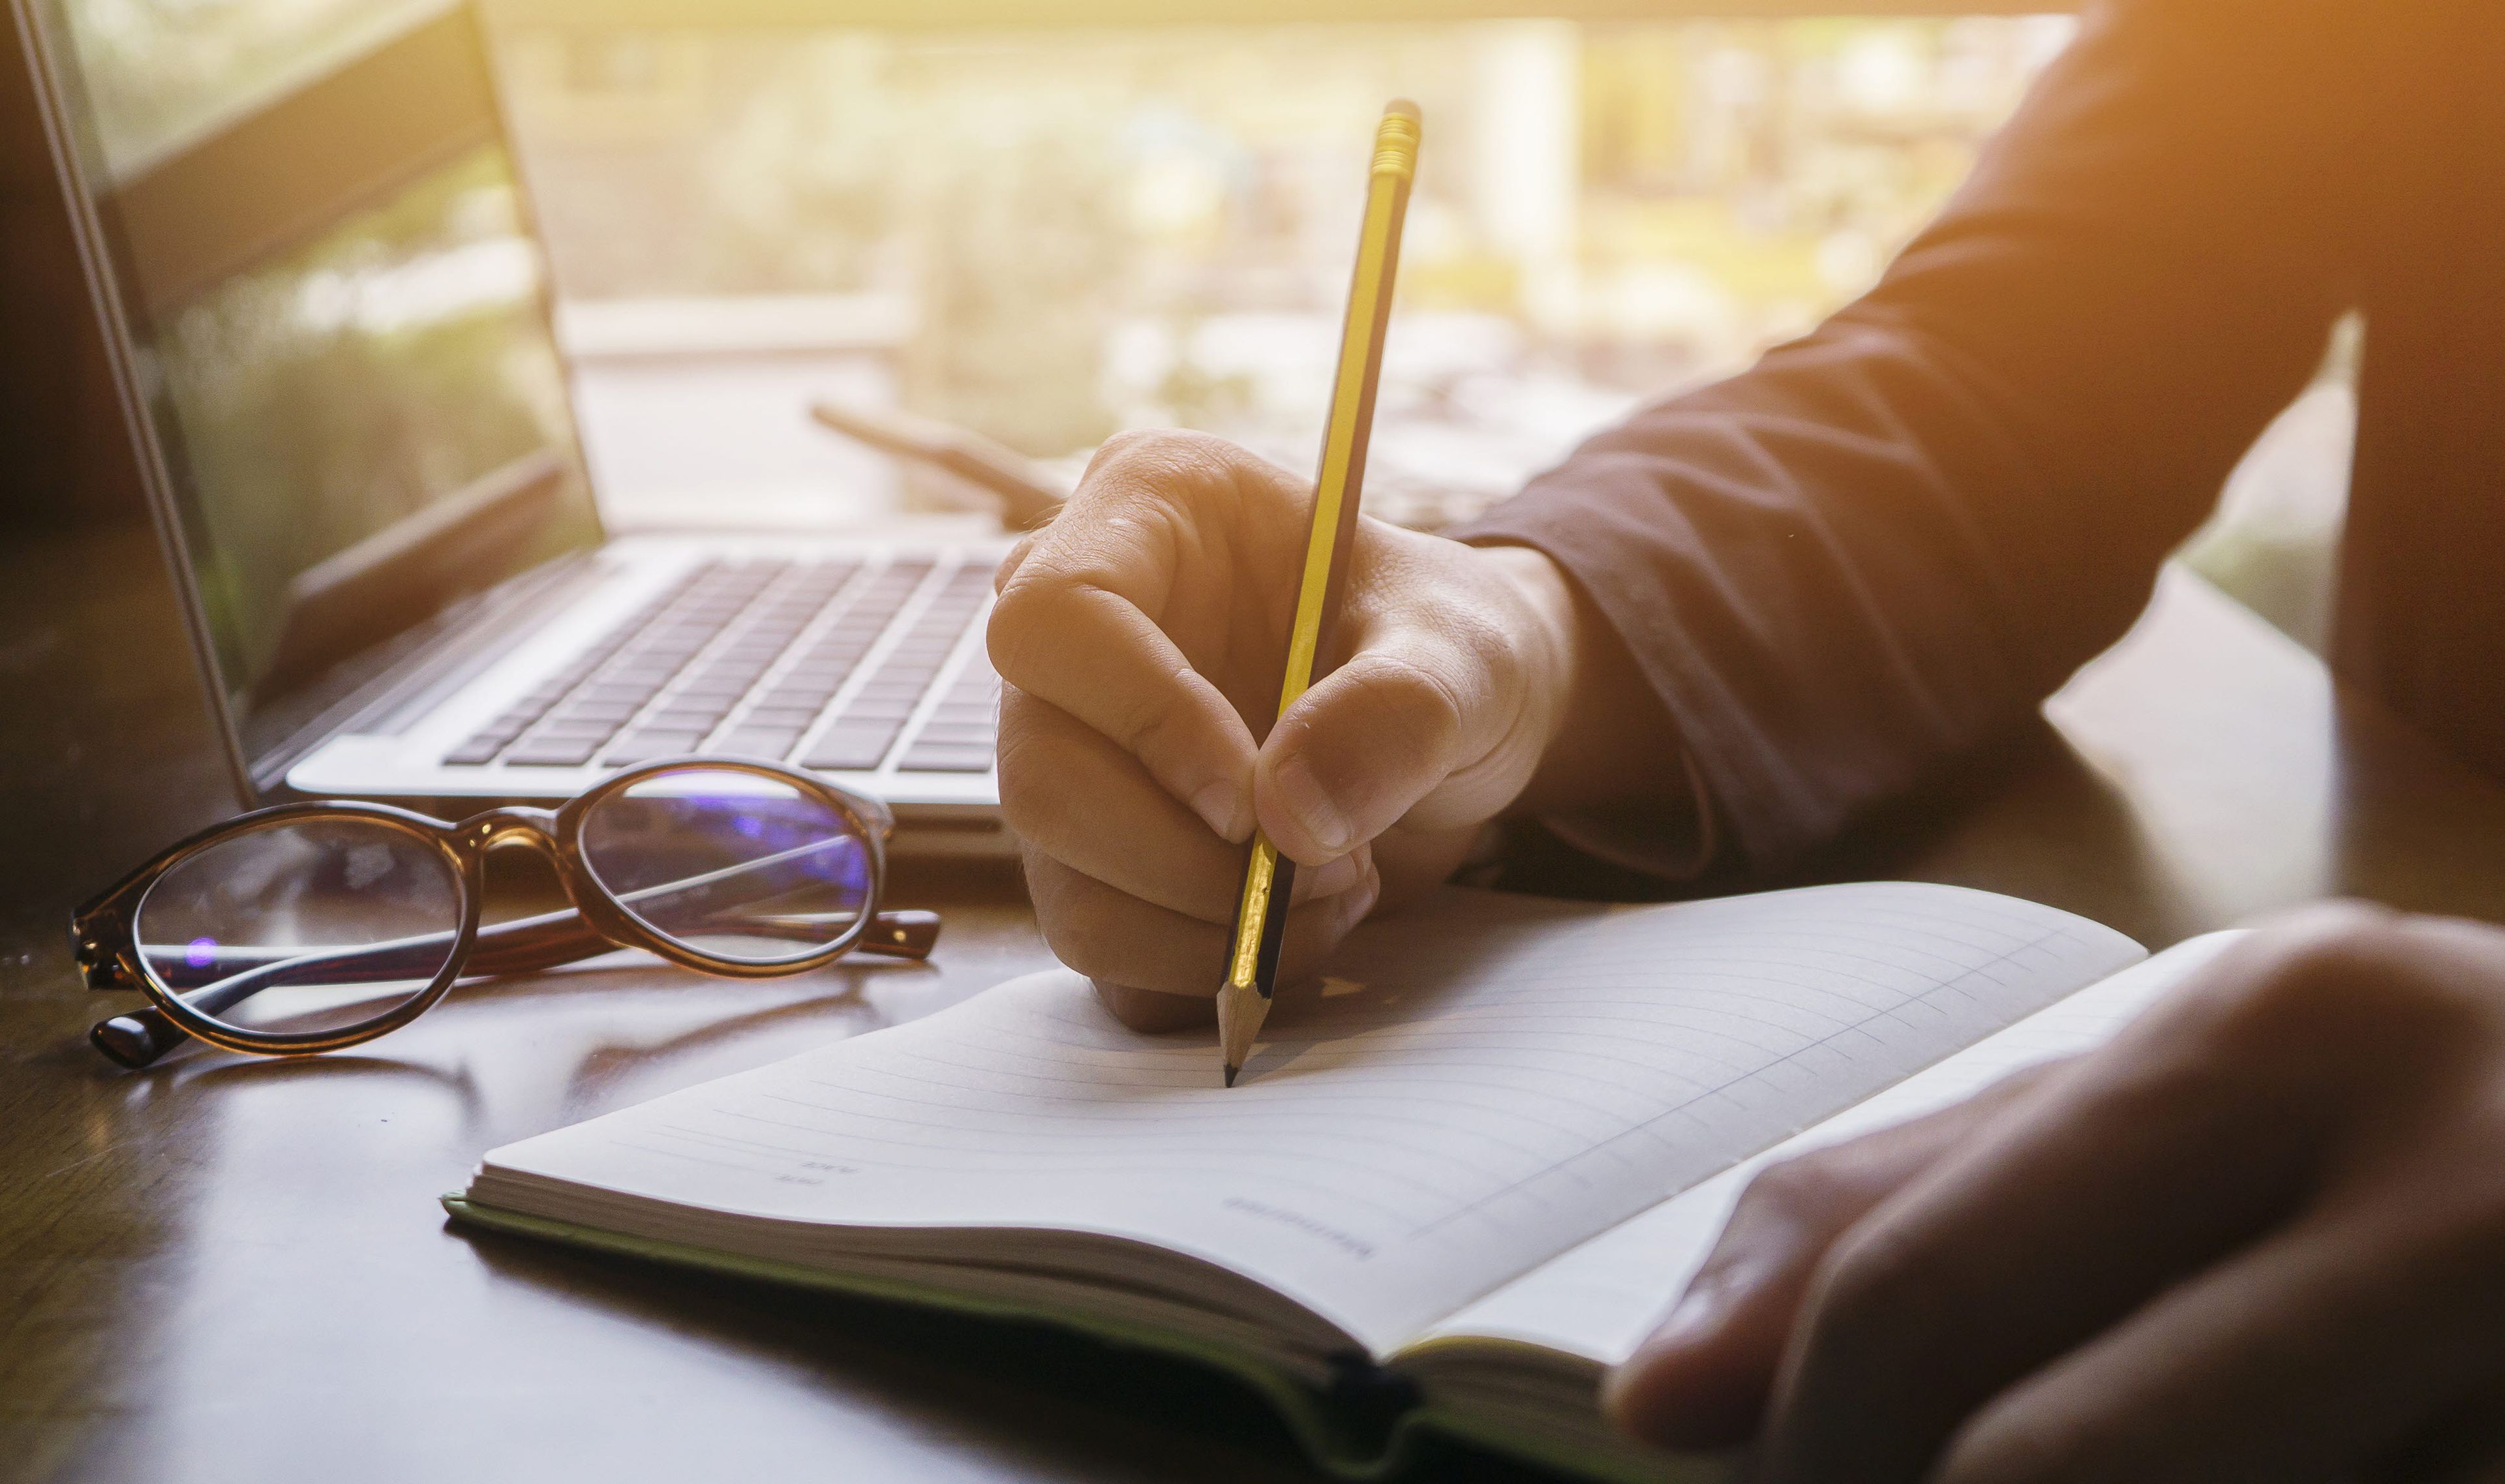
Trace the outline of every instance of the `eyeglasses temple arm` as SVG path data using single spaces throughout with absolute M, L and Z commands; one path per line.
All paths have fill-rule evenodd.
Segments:
M 404 939 L 354 949 L 307 953 L 266 962 L 181 994 L 184 1000 L 212 1015 L 265 989 L 287 982 L 293 974 L 312 971 L 362 967 L 378 977 L 404 976 L 413 940 Z M 152 1006 L 126 1015 L 108 1018 L 90 1028 L 89 1042 L 109 1059 L 133 1070 L 148 1065 L 182 1042 L 186 1035 L 161 1009 Z M 441 942 L 447 935 L 426 935 L 416 942 Z
M 618 945 L 582 922 L 578 912 L 571 909 L 513 921 L 481 930 L 463 976 L 505 975 L 536 972 L 615 950 Z M 876 914 L 855 947 L 857 951 L 911 960 L 925 960 L 934 949 L 941 927 L 938 913 L 927 911 L 883 911 Z M 778 924 L 772 919 L 743 921 L 741 930 L 805 941 L 825 939 L 824 924 L 802 921 Z
M 584 923 L 577 910 L 570 908 L 499 924 L 478 931 L 463 977 L 498 976 L 539 972 L 611 951 L 618 946 Z M 186 1034 L 160 1009 L 153 1006 L 96 1023 L 89 1032 L 90 1042 L 108 1059 L 133 1070 L 149 1065 L 184 1042 Z M 272 964 L 228 979 L 210 1009 L 214 1012 L 284 980 L 282 971 L 311 967 L 366 969 L 377 977 L 396 977 L 406 972 L 408 945 L 395 942 L 365 951 L 372 963 L 357 965 L 355 955 L 310 955 Z M 878 912 L 855 947 L 862 952 L 915 961 L 927 959 L 938 936 L 942 920 L 935 911 L 905 910 Z M 805 940 L 822 931 L 813 924 L 794 923 L 778 935 Z M 749 931 L 773 930 L 771 922 L 749 924 Z

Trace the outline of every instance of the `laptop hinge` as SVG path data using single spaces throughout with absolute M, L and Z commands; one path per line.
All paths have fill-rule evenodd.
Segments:
M 575 551 L 536 567 L 456 604 L 393 642 L 403 653 L 386 660 L 374 676 L 252 757 L 252 780 L 257 797 L 266 799 L 288 794 L 285 778 L 295 764 L 333 737 L 350 732 L 390 734 L 406 728 L 442 699 L 533 636 L 541 618 L 578 596 L 602 576 L 595 552 Z

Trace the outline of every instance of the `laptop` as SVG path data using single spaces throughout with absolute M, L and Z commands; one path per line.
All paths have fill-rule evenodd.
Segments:
M 839 531 L 609 536 L 602 528 L 576 438 L 539 245 L 477 20 L 466 7 L 406 0 L 368 7 L 355 26 L 316 8 L 272 7 L 262 32 L 187 52 L 182 35 L 89 34 L 119 12 L 54 0 L 10 0 L 39 90 L 147 490 L 237 781 L 249 797 L 355 796 L 452 809 L 566 798 L 625 764 L 666 756 L 720 755 L 783 761 L 889 802 L 905 853 L 1006 854 L 993 755 L 998 686 L 981 642 L 993 572 L 1007 541 Z

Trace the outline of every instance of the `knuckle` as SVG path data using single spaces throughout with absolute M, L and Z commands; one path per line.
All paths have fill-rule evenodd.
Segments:
M 1039 923 L 1046 945 L 1058 962 L 1077 972 L 1094 977 L 1111 972 L 1113 966 L 1107 961 L 1096 940 L 1063 912 L 1039 912 Z
M 1173 951 L 1176 935 L 1169 914 L 1051 857 L 1049 853 L 1030 846 L 1027 850 L 1028 876 L 1040 929 L 1047 946 L 1063 965 L 1090 978 L 1153 991 L 1186 994 L 1214 981 L 1216 975 L 1180 975 L 1173 971 L 1182 958 Z
M 999 741 L 998 768 L 1004 820 L 1018 840 L 1047 844 L 1054 843 L 1068 816 L 1068 790 L 1059 784 L 1064 771 L 1057 758 L 1060 748 L 1046 727 L 1010 722 L 1006 712 Z
M 996 595 L 1004 589 L 1045 537 L 1044 529 L 1039 528 L 1028 532 L 1016 541 L 994 569 L 992 586 Z M 1057 507 L 1054 512 L 1048 512 L 1041 518 L 1047 525 L 1058 512 Z
M 1211 1016 L 1211 1003 L 1206 999 L 1120 984 L 1102 979 L 1093 980 L 1101 1003 L 1123 1026 L 1134 1031 L 1152 1034 L 1171 1031 L 1204 1022 Z
M 2043 1407 L 1997 1406 L 1985 1411 L 1954 1434 L 1933 1476 L 1937 1484 L 2049 1484 L 2095 1473 L 2098 1462 L 2106 1458 L 2104 1442 L 2074 1417 Z
M 1149 757 L 1180 728 L 1182 718 L 1178 716 L 1172 695 L 1160 690 L 1129 694 L 1116 698 L 1116 709 L 1110 719 L 1111 739 L 1134 756 Z
M 1089 591 L 1076 583 L 1042 570 L 1047 564 L 1030 561 L 997 599 L 985 632 L 986 650 L 995 669 L 1006 682 L 1031 689 L 1053 672 L 1057 656 L 1083 638 L 1088 620 Z
M 1125 498 L 1143 488 L 1170 497 L 1188 494 L 1226 478 L 1253 460 L 1249 453 L 1224 440 L 1207 434 L 1183 430 L 1136 430 L 1119 434 L 1101 444 L 1081 487 L 1093 497 Z
M 1098 467 L 1117 465 L 1173 436 L 1171 430 L 1131 429 L 1118 431 L 1101 442 L 1091 462 Z
M 2257 1041 L 2273 1046 L 2350 1046 L 2362 1036 L 2385 1042 L 2415 1027 L 2435 1030 L 2454 1027 L 2481 1007 L 2449 973 L 2428 972 L 2414 945 L 2416 932 L 2410 921 L 2385 910 L 2344 904 L 2310 913 L 2265 952 L 2255 972 L 2234 982 L 2228 1019 L 2231 1039 Z
M 1067 508 L 1071 512 L 1082 512 L 1107 498 L 1110 492 L 1152 480 L 1156 472 L 1170 461 L 1169 449 L 1176 435 L 1170 430 L 1124 430 L 1099 443 Z
M 1920 1241 L 1902 1230 L 1883 1229 L 1851 1233 L 1829 1254 L 1813 1285 L 1808 1316 L 1812 1349 L 1825 1356 L 1866 1357 L 1888 1352 L 1913 1353 L 1938 1307 L 1935 1296 L 1943 1290 L 1934 1261 Z
M 1741 1199 L 1752 1217 L 1800 1227 L 1823 1226 L 1848 1206 L 1851 1181 L 1837 1154 L 1830 1150 L 1816 1150 L 1768 1166 L 1751 1180 Z
M 1104 888 L 1056 864 L 1056 871 L 1066 878 L 1058 890 L 1037 893 L 1038 922 L 1047 946 L 1062 964 L 1089 977 L 1129 978 L 1111 951 L 1120 939 L 1116 931 L 1110 926 Z
M 1092 980 L 1101 1004 L 1119 1023 L 1134 1031 L 1147 1031 L 1153 1028 L 1153 1007 L 1144 997 L 1150 992 L 1102 979 Z
M 1013 685 L 1029 674 L 1037 648 L 1053 620 L 1058 595 L 1053 587 L 1033 578 L 1034 563 L 1023 565 L 998 596 L 986 627 L 986 650 L 996 671 Z
M 1384 739 L 1402 750 L 1425 756 L 1439 756 L 1459 731 L 1464 705 L 1450 677 L 1414 655 L 1385 655 L 1365 673 L 1363 682 L 1374 700 L 1374 722 Z

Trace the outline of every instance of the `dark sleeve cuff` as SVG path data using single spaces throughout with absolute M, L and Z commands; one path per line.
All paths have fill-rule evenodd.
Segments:
M 1592 488 L 1591 472 L 1570 463 L 1481 518 L 1446 533 L 1469 545 L 1530 547 L 1554 559 L 1616 632 L 1679 736 L 1690 802 L 1687 809 L 1594 812 L 1575 816 L 1542 817 L 1540 823 L 1562 841 L 1602 861 L 1667 881 L 1683 882 L 1702 876 L 1727 848 L 1744 867 L 1762 870 L 1784 865 L 1820 841 L 1823 831 L 1785 814 L 1778 782 L 1753 763 L 1746 712 L 1693 656 L 1697 645 L 1680 631 L 1668 575 L 1628 555 L 1660 543 L 1659 506 L 1651 503 L 1648 521 L 1632 516 L 1634 501 L 1610 498 Z

